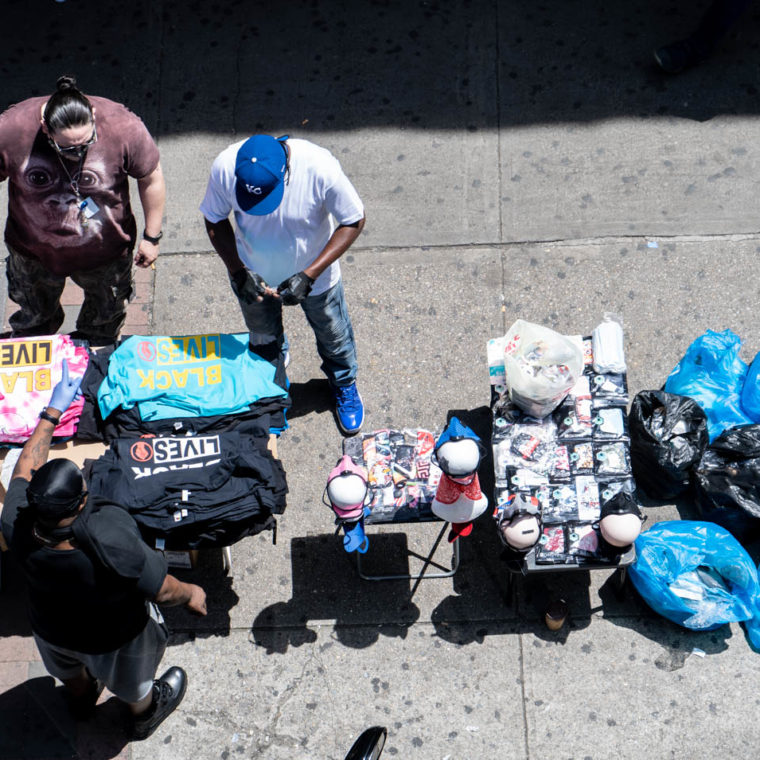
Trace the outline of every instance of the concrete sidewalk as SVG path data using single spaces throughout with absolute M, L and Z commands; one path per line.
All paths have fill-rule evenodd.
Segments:
M 589 332 L 607 310 L 624 317 L 630 392 L 660 387 L 691 341 L 707 329 L 732 329 L 744 339 L 746 361 L 759 349 L 760 230 L 756 209 L 760 161 L 757 89 L 759 21 L 754 9 L 705 66 L 673 79 L 658 75 L 649 62 L 651 48 L 681 34 L 693 21 L 693 8 L 597 1 L 586 4 L 502 2 L 293 3 L 292 8 L 265 3 L 68 2 L 34 12 L 22 2 L 8 4 L 6 102 L 49 91 L 60 72 L 74 70 L 85 90 L 129 103 L 157 136 L 169 188 L 164 243 L 155 271 L 140 272 L 139 297 L 131 307 L 129 331 L 170 334 L 242 330 L 243 323 L 218 257 L 212 254 L 197 210 L 212 159 L 224 146 L 257 130 L 310 138 L 336 154 L 367 204 L 368 228 L 342 263 L 358 343 L 367 431 L 387 426 L 440 428 L 454 409 L 488 437 L 486 343 L 520 317 L 570 333 Z M 324 481 L 342 446 L 309 328 L 298 309 L 285 312 L 293 356 L 291 428 L 278 441 L 291 492 L 275 546 L 263 535 L 233 546 L 233 574 L 223 575 L 219 553 L 209 551 L 188 575 L 209 592 L 209 616 L 201 621 L 175 609 L 166 614 L 175 634 L 164 661 L 187 668 L 191 684 L 181 708 L 145 743 L 126 743 L 121 708 L 107 694 L 91 724 L 72 724 L 59 691 L 41 669 L 26 621 L 19 575 L 5 556 L 0 621 L 0 759 L 104 758 L 341 758 L 363 727 L 380 723 L 390 730 L 385 756 L 426 760 L 485 758 L 702 758 L 755 756 L 760 745 L 755 689 L 760 663 L 738 624 L 698 635 L 656 617 L 630 588 L 619 598 L 607 570 L 521 579 L 510 592 L 494 527 L 486 514 L 462 543 L 462 566 L 451 580 L 363 582 L 335 536 L 331 512 L 320 502 Z M 368 568 L 416 569 L 436 535 L 433 525 L 372 529 Z M 543 625 L 544 602 L 558 594 L 571 604 L 569 624 L 554 634 Z M 648 523 L 693 515 L 693 504 L 647 504 Z M 67 307 L 67 325 L 76 313 L 76 293 Z M 436 557 L 445 565 L 451 549 L 441 546 Z

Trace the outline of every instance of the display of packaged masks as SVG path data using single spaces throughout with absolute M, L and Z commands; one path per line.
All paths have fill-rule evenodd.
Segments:
M 592 522 L 599 519 L 601 515 L 601 506 L 598 483 L 593 476 L 577 476 L 574 481 L 577 500 L 577 520 L 583 522 Z
M 631 478 L 612 481 L 598 481 L 600 500 L 602 506 L 616 496 L 619 492 L 624 491 L 633 496 L 636 490 L 636 486 L 635 481 Z
M 548 474 L 541 473 L 525 468 L 508 468 L 506 481 L 511 486 L 513 490 L 524 491 L 545 485 L 549 483 L 549 479 Z
M 612 407 L 598 408 L 594 410 L 593 427 L 593 436 L 595 440 L 606 440 L 628 438 L 627 416 L 624 409 L 616 406 Z
M 589 441 L 568 445 L 571 475 L 593 474 L 594 470 L 594 455 L 593 444 Z
M 550 470 L 555 438 L 555 431 L 553 427 L 536 425 L 516 424 L 510 426 L 507 434 L 494 445 L 494 458 L 497 477 L 501 477 L 500 473 L 508 467 L 517 468 L 523 467 L 547 474 Z
M 567 554 L 588 557 L 593 557 L 597 555 L 599 547 L 599 532 L 589 523 L 571 523 L 567 525 Z
M 392 463 L 392 476 L 395 484 L 415 479 L 416 475 L 415 460 L 415 447 L 407 444 L 400 444 L 395 447 Z
M 630 475 L 631 471 L 630 459 L 627 446 L 625 442 L 620 441 L 603 444 L 594 444 L 595 470 L 596 474 L 601 477 L 620 477 Z
M 574 486 L 567 484 L 549 484 L 531 492 L 538 500 L 541 506 L 541 514 L 543 522 L 547 524 L 562 523 L 572 520 L 578 519 L 578 505 L 576 492 Z
M 442 472 L 431 460 L 435 439 L 434 433 L 424 430 L 398 430 L 382 429 L 369 434 L 344 439 L 342 451 L 367 468 L 368 476 L 370 513 L 367 517 L 367 522 L 384 522 L 398 518 L 406 520 L 433 516 L 430 509 Z
M 603 406 L 608 403 L 627 403 L 628 393 L 626 378 L 625 374 L 597 374 L 595 373 L 589 376 L 591 393 L 594 400 L 595 405 Z
M 526 432 L 519 432 L 511 438 L 511 450 L 513 454 L 529 462 L 534 463 L 541 461 L 544 455 L 544 443 L 538 437 Z
M 582 349 L 584 370 L 563 401 L 552 413 L 541 419 L 533 417 L 513 403 L 504 383 L 491 384 L 492 438 L 497 491 L 496 513 L 501 493 L 505 498 L 517 491 L 534 495 L 540 503 L 543 532 L 541 540 L 531 552 L 536 564 L 605 566 L 615 563 L 599 540 L 598 526 L 602 506 L 622 490 L 634 494 L 635 486 L 631 471 L 627 414 L 628 392 L 626 371 L 605 373 L 594 369 L 594 347 L 592 337 L 570 336 Z
M 555 445 L 551 461 L 551 469 L 550 473 L 552 481 L 565 481 L 570 479 L 571 475 L 571 466 L 569 449 L 567 445 L 559 443 Z
M 592 403 L 590 398 L 579 398 L 561 405 L 555 413 L 557 425 L 557 435 L 560 440 L 569 440 L 590 438 L 593 434 L 592 413 Z
M 541 537 L 535 549 L 534 557 L 537 564 L 558 564 L 567 563 L 568 559 L 565 546 L 565 535 L 564 526 L 558 525 L 544 525 Z
M 492 434 L 494 441 L 510 434 L 513 426 L 522 425 L 540 429 L 544 432 L 538 434 L 540 438 L 548 440 L 555 436 L 554 423 L 552 417 L 538 418 L 531 416 L 520 409 L 511 402 L 508 395 L 503 396 L 497 396 L 492 409 Z

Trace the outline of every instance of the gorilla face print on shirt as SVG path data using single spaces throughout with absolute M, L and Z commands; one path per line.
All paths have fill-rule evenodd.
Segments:
M 40 243 L 56 247 L 77 248 L 90 241 L 99 240 L 105 244 L 117 242 L 118 238 L 111 240 L 104 240 L 104 230 L 114 230 L 113 225 L 103 223 L 112 221 L 114 210 L 121 202 L 120 197 L 110 189 L 111 183 L 106 177 L 104 161 L 88 151 L 80 170 L 80 160 L 60 159 L 51 149 L 41 150 L 38 141 L 33 152 L 22 169 L 22 180 L 19 184 L 20 202 L 17 207 L 16 216 L 25 228 L 36 228 L 36 236 Z M 70 177 L 77 181 L 81 200 L 89 198 L 98 206 L 98 211 L 83 225 L 77 197 L 72 186 Z

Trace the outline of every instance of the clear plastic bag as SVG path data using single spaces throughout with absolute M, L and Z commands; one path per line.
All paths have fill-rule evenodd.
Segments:
M 596 373 L 626 373 L 623 330 L 621 320 L 615 314 L 605 313 L 602 321 L 594 330 L 592 335 L 593 347 L 593 367 Z
M 505 358 L 506 381 L 510 396 L 514 403 L 531 415 L 543 418 L 557 407 L 575 384 L 583 371 L 583 354 L 579 345 L 565 336 L 545 327 L 518 319 L 510 328 L 506 335 Z

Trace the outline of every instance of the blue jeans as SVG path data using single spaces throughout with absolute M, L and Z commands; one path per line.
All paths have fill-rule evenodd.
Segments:
M 318 352 L 322 360 L 322 369 L 333 386 L 347 386 L 355 382 L 358 367 L 354 334 L 346 304 L 342 280 L 331 288 L 317 296 L 309 296 L 300 304 L 314 332 Z M 266 297 L 260 302 L 253 298 L 247 285 L 241 293 L 236 293 L 254 349 L 277 348 L 284 353 L 288 348 L 282 320 L 282 301 Z

